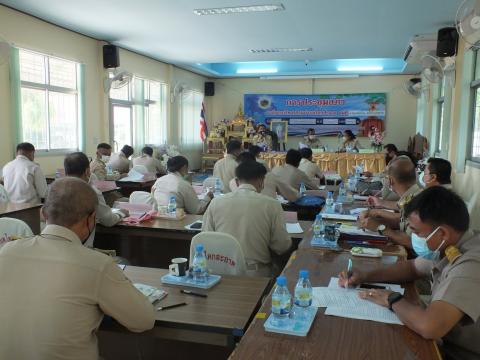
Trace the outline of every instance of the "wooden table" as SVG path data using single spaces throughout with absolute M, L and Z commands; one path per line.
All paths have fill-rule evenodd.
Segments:
M 416 359 L 428 360 L 433 359 L 441 359 L 435 342 L 425 340 L 405 326 L 394 325 L 375 322 L 328 316 L 324 316 L 324 308 L 319 308 L 310 332 L 305 338 L 264 332 L 263 325 L 266 319 L 258 315 L 263 314 L 269 315 L 271 307 L 271 294 L 270 294 L 230 359 L 282 360 L 299 359 L 381 359 L 395 360 Z M 292 293 L 300 269 L 309 269 L 312 286 L 327 286 L 331 277 L 336 275 L 346 268 L 350 256 L 344 252 L 340 254 L 332 252 L 319 253 L 306 249 L 299 249 L 292 257 L 283 273 L 286 275 L 288 288 Z M 354 266 L 364 271 L 370 270 L 390 261 L 390 258 L 374 259 L 357 258 L 353 257 Z M 406 289 L 406 297 L 415 301 L 418 297 L 412 284 L 407 284 Z
M 9 217 L 18 219 L 23 221 L 28 224 L 34 234 L 36 235 L 40 233 L 40 209 L 42 206 L 42 204 L 16 203 L 7 202 L 9 203 L 0 203 L 0 217 Z
M 196 297 L 179 293 L 182 287 L 162 284 L 160 278 L 169 270 L 126 266 L 125 275 L 133 282 L 143 283 L 163 289 L 168 292 L 167 297 L 156 304 L 156 306 L 164 306 L 184 302 L 189 305 L 168 310 L 156 312 L 155 328 L 140 335 L 167 339 L 221 346 L 233 349 L 237 339 L 243 336 L 255 313 L 258 309 L 270 283 L 270 278 L 237 276 L 222 276 L 220 283 L 208 290 L 192 289 L 197 292 L 207 294 L 207 298 Z M 116 331 L 125 332 L 124 328 L 115 322 L 111 321 L 102 323 L 101 331 Z
M 95 247 L 103 249 L 116 249 L 117 255 L 127 259 L 133 265 L 160 268 L 168 268 L 171 259 L 175 257 L 190 257 L 190 247 L 191 239 L 199 232 L 185 229 L 185 226 L 203 218 L 203 215 L 187 215 L 183 219 L 178 221 L 172 220 L 156 219 L 136 225 L 120 223 L 112 227 L 105 227 L 97 224 L 94 245 Z

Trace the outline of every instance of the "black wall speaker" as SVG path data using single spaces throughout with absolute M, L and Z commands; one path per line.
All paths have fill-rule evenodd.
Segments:
M 455 55 L 457 51 L 458 39 L 458 35 L 457 31 L 455 27 L 448 27 L 438 30 L 438 36 L 436 54 L 437 56 L 442 58 L 445 57 L 450 57 Z
M 214 96 L 215 92 L 215 83 L 213 82 L 205 82 L 204 85 L 204 90 L 205 96 Z
M 115 68 L 119 67 L 120 63 L 119 58 L 119 54 L 118 47 L 113 45 L 104 45 L 103 48 L 103 64 L 104 68 L 108 69 L 109 68 Z

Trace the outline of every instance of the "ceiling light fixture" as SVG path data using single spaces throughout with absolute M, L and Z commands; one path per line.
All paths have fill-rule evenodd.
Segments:
M 250 54 L 251 53 L 272 53 L 291 52 L 310 52 L 314 50 L 310 47 L 311 48 L 279 48 L 253 49 L 249 49 Z
M 279 11 L 285 10 L 284 4 L 271 4 L 257 5 L 243 6 L 231 7 L 213 8 L 193 9 L 194 14 L 199 16 L 206 15 L 220 15 L 236 13 L 258 12 Z
M 294 75 L 272 76 L 264 76 L 259 78 L 262 80 L 289 80 L 310 79 L 340 79 L 355 78 L 359 78 L 359 74 L 355 74 L 335 75 L 330 75 L 326 74 L 324 75 Z
M 384 70 L 383 66 L 343 66 L 337 68 L 337 71 L 342 72 L 367 72 L 378 71 L 382 71 Z
M 236 73 L 239 74 L 264 74 L 277 73 L 278 71 L 278 69 L 274 68 L 266 68 L 264 69 L 237 69 Z

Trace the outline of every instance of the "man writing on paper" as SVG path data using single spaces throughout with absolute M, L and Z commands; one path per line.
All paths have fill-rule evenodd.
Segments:
M 88 183 L 79 179 L 67 177 L 57 180 L 52 184 L 42 211 L 47 225 L 40 235 L 7 243 L 0 250 L 0 309 L 0 359 L 28 359 L 47 360 L 54 359 L 77 360 L 99 360 L 96 334 L 104 315 L 109 315 L 132 332 L 141 332 L 151 329 L 155 323 L 154 309 L 148 299 L 136 289 L 110 257 L 82 245 L 94 230 L 97 205 L 97 196 Z
M 443 339 L 443 347 L 448 359 L 480 359 L 480 323 L 478 319 L 480 315 L 480 303 L 477 298 L 480 291 L 480 237 L 469 230 L 469 214 L 463 201 L 458 195 L 440 186 L 436 186 L 425 190 L 414 198 L 405 208 L 405 213 L 408 217 L 411 229 L 423 241 L 428 253 L 413 260 L 398 262 L 394 265 L 367 272 L 361 272 L 354 269 L 352 276 L 348 277 L 346 273 L 340 274 L 339 284 L 344 287 L 351 286 L 366 282 L 381 282 L 400 283 L 409 282 L 430 276 L 432 284 L 432 298 L 430 303 L 425 307 L 410 302 L 397 293 L 386 290 L 371 290 L 360 293 L 360 297 L 389 308 L 394 311 L 403 323 L 426 339 Z

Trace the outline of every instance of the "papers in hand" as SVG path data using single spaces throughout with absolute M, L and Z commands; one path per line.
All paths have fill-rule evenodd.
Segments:
M 303 230 L 300 224 L 298 223 L 286 223 L 286 228 L 288 233 L 291 234 L 299 234 L 303 233 Z
M 165 291 L 152 286 L 140 283 L 134 283 L 134 285 L 142 294 L 148 298 L 151 303 L 153 303 L 165 297 L 168 294 Z

